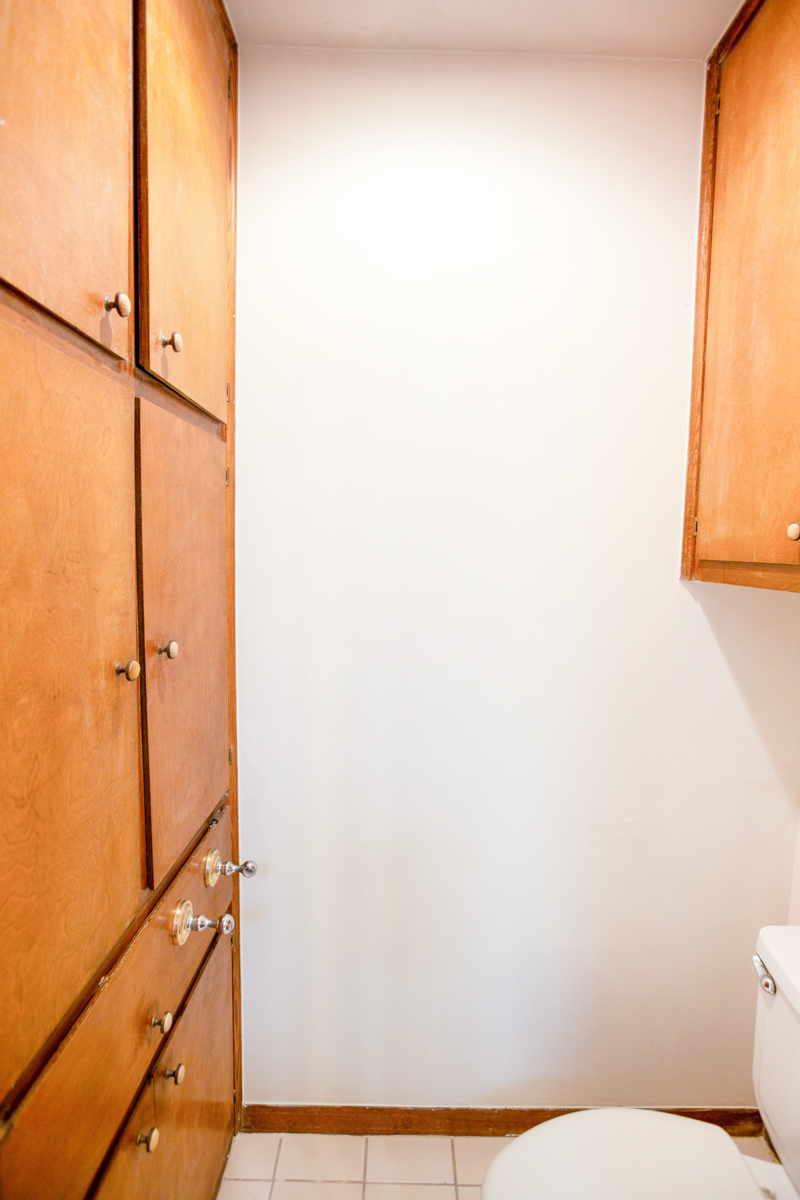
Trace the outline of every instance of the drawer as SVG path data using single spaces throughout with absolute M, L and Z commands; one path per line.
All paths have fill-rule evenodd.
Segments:
M 171 934 L 174 913 L 181 901 L 190 900 L 195 914 L 202 913 L 214 919 L 225 913 L 232 901 L 232 879 L 223 875 L 213 888 L 206 885 L 204 866 L 206 854 L 217 848 L 224 860 L 230 857 L 230 814 L 226 807 L 216 825 L 212 827 L 101 986 L 13 1117 L 11 1129 L 0 1146 L 0 1196 L 23 1200 L 82 1200 L 146 1073 L 163 1046 L 161 1028 L 152 1025 L 154 1017 L 176 1013 L 215 935 L 214 929 L 191 933 L 183 946 L 174 944 Z
M 162 1051 L 146 1089 L 144 1110 L 137 1109 L 123 1134 L 93 1200 L 213 1200 L 233 1133 L 234 1117 L 233 1086 L 233 1026 L 231 938 L 222 935 L 209 958 L 182 1014 Z M 154 1124 L 159 1133 L 155 1151 L 148 1154 L 145 1139 Z

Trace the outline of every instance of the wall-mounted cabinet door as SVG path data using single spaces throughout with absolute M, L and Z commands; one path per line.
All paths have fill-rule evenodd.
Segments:
M 140 303 L 139 354 L 142 365 L 221 420 L 225 420 L 227 399 L 228 257 L 230 235 L 229 186 L 232 154 L 229 129 L 230 49 L 213 0 L 141 0 L 139 118 L 141 154 L 140 203 Z
M 139 722 L 139 683 L 115 669 L 138 659 L 135 536 L 134 402 L 132 393 L 111 374 L 96 370 L 87 359 L 66 354 L 5 318 L 0 321 L 0 376 L 2 483 L 0 490 L 0 744 L 4 881 L 0 897 L 0 1004 L 4 1033 L 0 1043 L 0 1096 L 4 1095 L 75 1000 L 138 911 L 143 898 L 144 871 Z
M 138 401 L 143 612 L 149 805 L 154 883 L 158 883 L 223 796 L 229 786 L 227 678 L 226 561 L 226 478 L 224 428 L 197 416 L 209 427 L 201 427 L 148 400 Z
M 800 238 L 800 8 L 783 0 L 765 0 L 730 50 L 712 58 L 707 111 L 705 185 L 710 223 L 701 242 L 701 255 L 709 244 L 707 325 L 697 338 L 695 371 L 702 388 L 702 408 L 696 393 L 692 458 L 687 508 L 687 559 L 683 573 L 697 578 L 800 590 L 800 358 Z M 696 502 L 692 498 L 693 470 L 698 478 Z
M 0 0 L 0 26 L 3 58 L 0 91 L 0 278 L 122 357 L 128 356 L 129 334 L 124 300 L 108 312 L 104 301 L 114 301 L 119 293 L 132 298 L 131 247 L 133 124 L 131 0 Z
M 156 1122 L 164 1152 L 162 1163 L 162 1195 L 172 1200 L 212 1200 L 233 1133 L 234 1115 L 233 1089 L 232 958 L 230 937 L 222 934 L 203 972 L 157 1067 L 154 1078 Z

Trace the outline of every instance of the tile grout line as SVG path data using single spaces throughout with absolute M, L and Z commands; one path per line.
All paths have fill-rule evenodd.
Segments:
M 459 1200 L 459 1188 L 457 1174 L 456 1149 L 455 1146 L 455 1137 L 450 1137 L 451 1144 L 452 1162 L 455 1193 L 455 1200 Z
M 273 1166 L 272 1178 L 270 1184 L 268 1200 L 271 1200 L 274 1189 L 277 1176 L 277 1170 L 280 1154 L 282 1147 L 283 1135 L 280 1134 L 278 1146 Z
M 362 1200 L 366 1200 L 367 1163 L 368 1155 L 368 1149 L 369 1137 L 365 1135 L 364 1144 L 364 1160 L 362 1186 Z

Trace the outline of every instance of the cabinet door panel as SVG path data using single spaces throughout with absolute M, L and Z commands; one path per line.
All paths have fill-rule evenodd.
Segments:
M 132 21 L 130 0 L 25 0 L 0 0 L 0 35 L 4 60 L 0 77 L 0 179 L 0 277 L 117 354 L 128 357 L 128 321 L 104 308 L 104 300 L 121 292 L 132 295 L 129 268 L 132 203 Z
M 0 742 L 3 850 L 8 868 L 0 898 L 2 945 L 0 1000 L 4 1029 L 0 1053 L 0 1095 L 4 1094 L 59 1021 L 135 915 L 143 897 L 143 846 L 139 740 L 139 685 L 115 674 L 115 664 L 137 658 L 133 394 L 114 378 L 54 348 L 21 327 L 0 319 L 0 393 L 4 418 L 0 426 L 0 452 L 4 466 L 0 502 L 3 553 L 0 557 Z
M 143 45 L 139 50 L 145 76 L 140 82 L 140 132 L 143 151 L 140 185 L 141 225 L 140 263 L 142 319 L 139 352 L 142 365 L 223 421 L 226 417 L 227 391 L 226 381 L 230 158 L 228 115 L 229 93 L 229 47 L 213 0 L 144 0 Z M 161 342 L 175 333 L 183 340 L 180 353 Z
M 164 1152 L 161 1166 L 163 1195 L 171 1200 L 212 1200 L 233 1131 L 234 1116 L 233 1087 L 232 962 L 230 937 L 222 935 L 160 1060 L 155 1076 L 155 1111 Z M 178 1064 L 184 1064 L 185 1074 L 179 1086 L 165 1072 L 177 1070 Z
M 139 439 L 141 498 L 142 578 L 150 820 L 154 882 L 158 882 L 226 791 L 229 785 L 227 678 L 225 445 L 220 436 L 190 423 L 151 402 L 139 400 Z M 173 640 L 178 644 L 177 658 L 157 650 Z
M 800 89 L 800 9 L 794 0 L 767 0 L 722 65 L 709 284 L 708 320 L 699 489 L 697 559 L 749 563 L 800 564 L 800 543 L 787 538 L 787 525 L 800 520 L 800 478 L 794 466 L 800 453 L 800 342 L 797 337 L 797 314 L 800 309 L 800 190 Z

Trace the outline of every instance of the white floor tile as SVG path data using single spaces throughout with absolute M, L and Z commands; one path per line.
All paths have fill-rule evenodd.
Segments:
M 365 1200 L 455 1200 L 456 1192 L 453 1186 L 404 1183 L 385 1184 L 367 1183 L 365 1190 Z
M 382 1136 L 369 1136 L 368 1142 L 366 1181 L 378 1183 L 450 1184 L 454 1183 L 451 1139 L 446 1137 Z
M 353 1136 L 292 1134 L 283 1136 L 276 1174 L 278 1179 L 289 1180 L 348 1181 L 362 1182 L 364 1175 L 365 1138 Z
M 225 1179 L 254 1180 L 272 1180 L 280 1138 L 279 1134 L 251 1134 L 240 1134 L 235 1138 L 225 1171 Z
M 217 1195 L 217 1200 L 270 1200 L 270 1191 L 273 1185 L 271 1181 L 235 1180 L 225 1178 Z
M 457 1179 L 459 1185 L 480 1185 L 490 1162 L 513 1139 L 498 1137 L 455 1137 L 454 1142 L 455 1148 Z
M 271 1200 L 362 1200 L 362 1183 L 322 1182 L 315 1181 L 307 1182 L 277 1180 L 274 1185 Z

